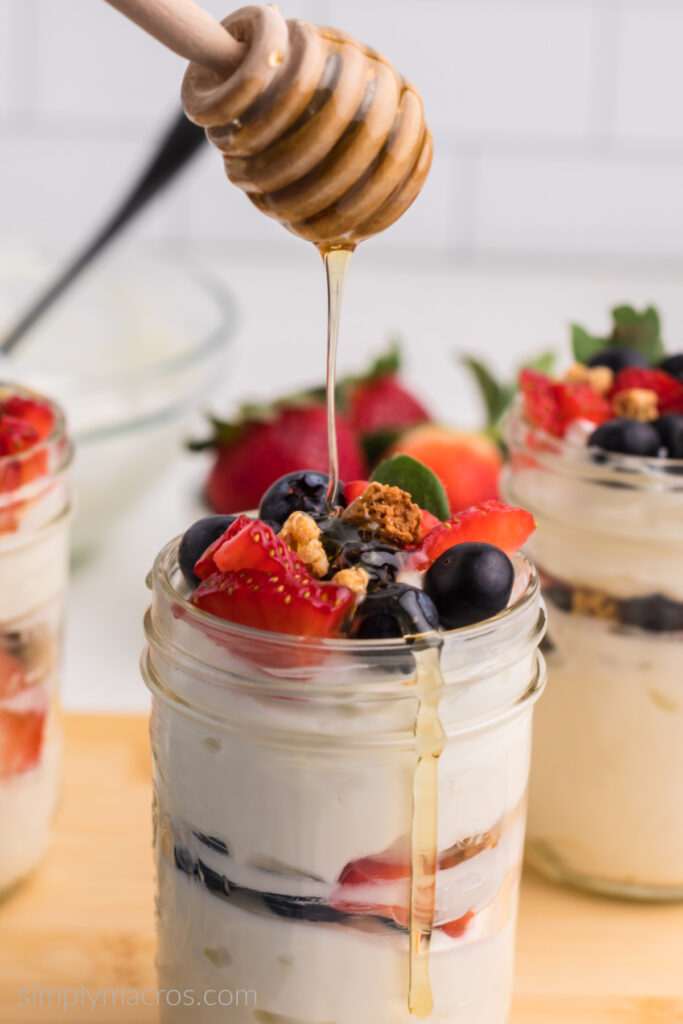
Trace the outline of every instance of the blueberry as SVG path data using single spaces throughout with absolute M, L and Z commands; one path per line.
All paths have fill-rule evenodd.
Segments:
M 650 632 L 671 632 L 683 630 L 683 608 L 682 604 L 661 594 L 653 594 L 642 597 L 633 598 L 622 601 L 621 606 L 621 621 L 626 625 L 634 626 Z
M 615 374 L 628 367 L 648 367 L 648 362 L 642 354 L 635 350 L 628 347 L 615 345 L 605 348 L 592 357 L 587 363 L 588 367 L 605 366 L 612 370 Z
M 185 578 L 192 586 L 196 586 L 200 581 L 194 573 L 194 566 L 206 549 L 225 532 L 238 517 L 234 515 L 219 514 L 205 517 L 195 522 L 184 534 L 179 547 L 179 566 Z
M 388 544 L 366 540 L 357 539 L 346 542 L 342 547 L 333 564 L 334 571 L 359 565 L 367 571 L 370 577 L 369 590 L 374 590 L 381 586 L 386 586 L 395 582 L 401 567 L 401 557 L 398 549 Z
M 683 459 L 683 415 L 679 414 L 671 413 L 662 416 L 651 424 L 657 431 L 661 440 L 661 444 L 666 448 L 668 457 L 675 459 Z
M 678 353 L 673 355 L 668 356 L 659 363 L 659 368 L 667 373 L 683 382 L 683 353 Z
M 662 444 L 659 433 L 651 423 L 645 423 L 631 418 L 615 418 L 600 425 L 589 437 L 588 442 L 589 447 L 596 447 L 611 452 L 652 457 L 657 456 Z
M 295 473 L 286 474 L 273 483 L 263 495 L 259 509 L 259 515 L 261 519 L 273 520 L 281 526 L 294 511 L 303 511 L 317 517 L 326 515 L 326 498 L 329 478 L 327 474 L 316 471 L 300 471 Z M 337 495 L 338 505 L 344 506 L 343 486 L 340 485 Z
M 443 628 L 453 629 L 474 624 L 491 617 L 504 609 L 507 605 L 514 581 L 514 569 L 510 560 L 502 550 L 490 544 L 478 542 L 467 542 L 455 546 L 442 553 L 427 571 L 424 581 L 425 592 L 434 600 Z
M 439 619 L 437 610 L 429 596 L 423 591 L 406 584 L 394 583 L 387 587 L 367 594 L 355 614 L 350 631 L 351 639 L 387 639 L 424 633 L 438 629 Z

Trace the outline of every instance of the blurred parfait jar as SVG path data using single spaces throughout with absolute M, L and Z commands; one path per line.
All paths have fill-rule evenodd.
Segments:
M 61 739 L 57 710 L 57 698 L 63 616 L 68 569 L 68 532 L 70 513 L 69 469 L 73 455 L 61 409 L 44 397 L 14 385 L 0 383 L 0 896 L 10 890 L 36 867 L 48 845 L 59 787 Z
M 548 610 L 548 632 L 544 642 L 550 683 L 535 724 L 530 793 L 527 848 L 531 862 L 554 878 L 607 894 L 646 899 L 683 899 L 683 461 L 607 453 L 551 436 L 526 421 L 520 406 L 514 407 L 505 428 L 510 460 L 503 479 L 505 496 L 533 513 L 539 526 L 527 547 L 538 569 Z
M 522 556 L 515 556 L 516 586 L 509 609 L 473 627 L 406 640 L 314 640 L 251 629 L 213 617 L 192 605 L 178 565 L 178 541 L 162 550 L 151 573 L 152 605 L 146 617 L 147 646 L 141 663 L 152 701 L 159 986 L 181 997 L 162 1004 L 160 1021 L 186 1021 L 190 1012 L 198 1022 L 334 1021 L 338 1024 L 407 1024 L 416 1017 L 459 1024 L 505 1024 L 509 1011 L 517 898 L 522 853 L 533 706 L 544 684 L 543 662 L 536 649 L 545 625 L 535 573 Z M 211 1000 L 189 1010 L 180 993 L 210 993 Z

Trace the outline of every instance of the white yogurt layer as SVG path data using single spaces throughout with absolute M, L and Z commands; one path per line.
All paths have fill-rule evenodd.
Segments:
M 529 509 L 538 520 L 538 527 L 525 548 L 537 566 L 564 582 L 605 590 L 615 597 L 628 598 L 657 592 L 683 602 L 683 492 L 671 491 L 669 476 L 667 488 L 645 491 L 594 484 L 542 470 L 510 471 L 504 481 L 506 499 Z
M 52 600 L 61 601 L 66 587 L 68 572 L 68 518 L 63 514 L 60 520 L 33 533 L 20 530 L 13 534 L 0 535 L 0 624 L 12 622 L 34 611 Z
M 226 709 L 243 714 L 257 709 L 261 726 L 277 723 L 282 733 L 279 744 L 271 745 L 256 730 L 230 733 L 204 719 L 190 718 L 158 701 L 154 711 L 153 746 L 160 803 L 172 821 L 223 840 L 238 866 L 274 862 L 332 884 L 349 861 L 383 853 L 410 835 L 415 753 L 411 750 L 385 750 L 359 732 L 371 713 L 362 704 L 348 705 L 343 716 L 336 712 L 336 730 L 342 730 L 342 743 L 320 743 L 319 732 L 329 735 L 331 715 L 309 703 L 304 712 L 301 701 L 258 700 L 225 692 Z M 530 716 L 525 713 L 494 730 L 486 730 L 448 742 L 439 760 L 439 809 L 438 848 L 443 851 L 462 840 L 490 830 L 519 805 L 526 791 L 530 744 Z M 532 670 L 527 658 L 505 673 L 478 682 L 481 703 L 487 706 L 486 691 L 503 691 L 513 699 L 525 692 Z M 412 700 L 392 701 L 377 721 L 377 729 L 411 729 L 416 707 Z M 446 733 L 455 728 L 463 704 L 469 699 L 466 693 L 442 704 L 442 720 Z M 186 678 L 178 692 L 193 702 L 202 695 L 203 684 Z M 290 745 L 289 730 L 302 729 Z
M 549 686 L 536 711 L 530 793 L 528 836 L 534 855 L 553 866 L 606 883 L 665 890 L 674 889 L 683 895 L 683 675 L 683 641 L 680 635 L 617 631 L 615 625 L 561 611 L 550 604 L 548 636 L 557 649 L 548 656 Z
M 61 740 L 55 720 L 51 718 L 47 723 L 40 764 L 31 771 L 6 780 L 0 780 L 0 867 L 0 893 L 11 888 L 30 873 L 42 859 L 50 840 L 52 821 L 58 797 L 60 777 Z
M 163 860 L 159 870 L 162 927 L 160 931 L 158 956 L 159 988 L 190 992 L 204 1004 L 175 1009 L 161 1002 L 159 1021 L 163 1024 L 191 1019 L 201 1024 L 228 1021 L 241 1024 L 414 1024 L 408 1009 L 408 936 L 385 932 L 363 933 L 334 925 L 319 925 L 253 914 L 224 904 Z M 504 1024 L 508 1014 L 513 962 L 515 909 L 513 897 L 506 925 L 493 936 L 476 941 L 435 936 L 430 957 L 430 975 L 436 1010 L 426 1019 L 432 1024 Z M 224 1004 L 231 996 L 231 1007 L 209 1006 L 205 1001 L 215 1001 L 220 990 Z

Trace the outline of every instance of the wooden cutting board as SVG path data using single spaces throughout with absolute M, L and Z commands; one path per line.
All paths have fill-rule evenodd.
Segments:
M 146 720 L 138 716 L 67 715 L 65 786 L 55 842 L 41 870 L 0 907 L 0 1024 L 50 1024 L 55 1021 L 148 1024 L 156 1019 L 155 1008 L 131 1005 L 90 1008 L 85 990 L 115 990 L 133 993 L 155 988 L 149 758 Z M 554 886 L 529 871 L 523 881 L 518 938 L 516 990 L 511 1024 L 683 1024 L 683 906 L 632 904 L 590 897 Z M 84 985 L 83 1007 L 32 1006 L 33 992 L 74 990 L 79 998 Z

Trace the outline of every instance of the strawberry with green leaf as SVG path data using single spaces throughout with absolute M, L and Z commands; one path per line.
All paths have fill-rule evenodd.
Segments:
M 206 486 L 208 503 L 215 512 L 231 513 L 257 507 L 263 494 L 275 480 L 286 474 L 305 469 L 324 471 L 328 469 L 327 425 L 325 406 L 311 398 L 286 399 L 264 408 L 244 407 L 241 416 L 233 423 L 212 419 L 214 434 L 210 440 L 189 445 L 194 450 L 215 449 L 215 458 Z M 366 474 L 365 460 L 355 430 L 343 415 L 337 415 L 337 436 L 341 479 L 363 478 Z

